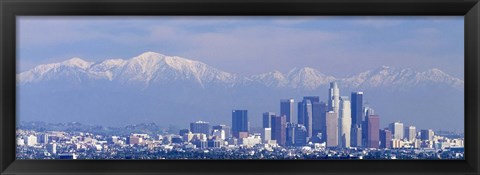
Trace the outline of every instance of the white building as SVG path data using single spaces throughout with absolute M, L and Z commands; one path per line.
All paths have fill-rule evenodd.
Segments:
M 271 128 L 263 128 L 262 136 L 264 143 L 268 143 L 269 141 L 270 139 L 271 141 Z
M 33 146 L 37 144 L 37 137 L 33 135 L 31 135 L 27 137 L 27 143 L 25 143 L 29 146 Z
M 351 103 L 348 97 L 347 96 L 343 96 L 339 99 L 341 100 L 340 105 L 339 126 L 339 147 L 346 148 L 350 147 L 351 125 L 352 121 L 351 114 Z
M 405 130 L 404 135 L 405 133 L 404 138 L 407 139 L 409 141 L 413 141 L 416 137 L 416 127 L 414 126 L 408 126 L 410 127 L 406 127 Z
M 394 123 L 389 124 L 389 130 L 393 132 L 392 133 L 393 139 L 399 139 L 399 140 L 404 138 L 404 127 L 403 123 L 398 122 L 394 122 Z

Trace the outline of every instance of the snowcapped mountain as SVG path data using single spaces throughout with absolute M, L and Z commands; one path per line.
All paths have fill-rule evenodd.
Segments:
M 214 84 L 216 83 L 231 86 L 236 83 L 237 76 L 212 67 L 200 62 L 175 56 L 167 56 L 157 53 L 151 52 L 147 52 L 128 60 L 118 59 L 111 59 L 98 63 L 87 62 L 79 58 L 75 58 L 59 63 L 40 65 L 32 69 L 17 75 L 17 79 L 20 84 L 32 83 L 51 80 L 81 81 L 101 79 L 111 81 L 117 81 L 123 83 L 136 83 L 140 82 L 146 85 L 158 83 L 161 84 L 179 80 L 192 81 L 203 87 L 206 84 Z
M 145 53 L 127 60 L 119 59 L 110 59 L 98 63 L 88 62 L 78 58 L 74 58 L 58 63 L 39 65 L 34 68 L 17 75 L 17 81 L 21 84 L 32 83 L 53 80 L 61 80 L 78 82 L 96 80 L 105 80 L 117 82 L 124 84 L 135 84 L 140 83 L 148 86 L 166 84 L 177 81 L 194 83 L 202 87 L 220 85 L 223 87 L 233 87 L 237 85 L 256 83 L 271 88 L 287 88 L 313 90 L 323 87 L 328 86 L 329 82 L 336 81 L 343 86 L 355 89 L 362 89 L 376 87 L 393 87 L 397 89 L 436 84 L 442 84 L 450 86 L 456 89 L 463 89 L 464 84 L 463 80 L 449 75 L 440 70 L 435 68 L 420 72 L 408 68 L 401 69 L 384 66 L 378 68 L 374 70 L 370 70 L 351 76 L 343 78 L 337 78 L 333 76 L 326 75 L 311 67 L 295 68 L 285 74 L 278 71 L 275 71 L 247 77 L 237 75 L 220 70 L 201 62 L 175 56 L 166 56 L 158 53 L 150 52 Z

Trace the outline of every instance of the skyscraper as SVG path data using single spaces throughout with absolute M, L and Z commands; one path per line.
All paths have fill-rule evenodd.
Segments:
M 292 99 L 281 99 L 280 104 L 280 116 L 282 115 L 286 115 L 287 122 L 294 123 L 296 123 L 292 120 L 294 120 L 294 99 L 290 98 Z
M 262 133 L 262 138 L 264 142 L 265 143 L 266 143 L 271 140 L 272 140 L 272 132 L 271 128 L 263 128 Z
M 304 97 L 303 101 L 298 103 L 298 122 L 306 127 L 308 135 L 308 137 L 311 137 L 312 135 L 312 121 L 313 113 L 312 102 L 311 100 Z
M 404 138 L 404 127 L 403 123 L 397 122 L 393 122 L 395 123 L 390 123 L 389 125 L 389 129 L 392 133 L 394 139 L 398 139 L 399 140 Z
M 307 131 L 305 127 L 306 126 L 300 125 L 302 124 L 297 124 L 294 128 L 294 145 L 297 146 L 305 146 L 307 143 Z
M 232 110 L 232 133 L 233 137 L 240 138 L 240 132 L 247 132 L 248 134 L 248 111 L 246 110 Z
M 271 120 L 274 115 L 275 117 L 275 113 L 271 112 L 267 112 L 263 113 L 263 128 L 271 128 L 272 120 Z
M 347 96 L 343 96 L 341 97 L 340 98 L 340 108 L 339 127 L 339 147 L 346 148 L 350 147 L 350 136 L 352 119 L 351 116 L 351 111 L 350 107 L 351 107 L 350 101 Z
M 292 123 L 287 123 L 286 132 L 286 146 L 294 146 L 295 140 L 295 126 L 298 124 Z
M 338 145 L 338 115 L 333 111 L 328 111 L 330 112 L 326 113 L 326 146 L 329 147 L 337 147 Z
M 329 95 L 329 99 L 328 103 L 329 107 L 329 111 L 334 111 L 338 116 L 339 110 L 339 102 L 340 104 L 339 98 L 339 94 L 340 94 L 338 86 L 336 82 L 331 82 L 330 84 Z
M 358 126 L 362 124 L 363 112 L 362 113 L 363 107 L 363 92 L 352 92 L 351 95 L 351 105 L 352 123 L 352 128 L 356 125 Z
M 353 129 L 352 127 L 351 138 L 351 146 L 354 147 L 362 147 L 362 126 L 360 125 L 356 125 L 356 127 L 355 125 Z
M 314 102 L 312 108 L 313 112 L 312 119 L 312 137 L 314 137 L 318 135 L 318 133 L 322 133 L 322 135 L 325 135 L 326 127 L 326 119 L 327 105 L 326 103 L 322 101 L 323 102 Z
M 380 131 L 380 148 L 391 148 L 392 133 L 386 128 L 386 129 Z
M 379 128 L 380 120 L 378 115 L 369 115 L 367 118 L 367 147 L 370 148 L 379 148 Z
M 190 123 L 190 131 L 193 133 L 202 133 L 206 135 L 208 137 L 210 134 L 210 126 L 208 122 L 200 121 L 196 121 L 198 122 Z
M 367 107 L 369 106 L 364 106 L 362 114 L 363 115 L 363 119 L 361 128 L 362 132 L 362 136 L 361 144 L 363 147 L 367 147 L 368 145 L 367 141 L 368 133 L 368 126 L 367 128 L 368 122 L 368 116 L 370 115 L 374 115 L 374 111 L 373 108 Z
M 409 141 L 413 141 L 416 137 L 416 127 L 414 126 L 408 126 L 410 127 L 406 127 L 405 130 L 405 138 Z
M 280 146 L 285 146 L 286 142 L 286 129 L 287 125 L 286 120 L 286 116 L 284 115 L 280 116 L 274 116 L 272 119 L 272 139 L 275 140 L 276 140 L 277 144 L 282 145 Z

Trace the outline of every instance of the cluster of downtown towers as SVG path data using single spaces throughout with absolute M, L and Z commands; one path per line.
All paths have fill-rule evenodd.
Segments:
M 351 92 L 351 99 L 346 96 L 340 96 L 340 91 L 336 82 L 330 82 L 328 104 L 319 100 L 319 96 L 305 96 L 302 101 L 297 103 L 297 123 L 293 121 L 295 103 L 294 99 L 284 99 L 280 100 L 280 114 L 277 115 L 273 112 L 267 112 L 263 113 L 263 122 L 262 141 L 274 140 L 278 145 L 285 146 L 305 146 L 308 142 L 321 143 L 326 142 L 326 147 L 335 148 L 361 147 L 376 148 L 380 147 L 379 115 L 374 115 L 373 108 L 363 107 L 363 92 Z M 232 110 L 232 136 L 239 139 L 249 137 L 248 110 Z

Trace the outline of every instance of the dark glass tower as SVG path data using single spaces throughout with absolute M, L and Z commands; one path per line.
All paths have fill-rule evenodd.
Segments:
M 353 127 L 353 126 L 358 125 L 358 126 L 362 124 L 363 108 L 363 92 L 352 92 L 351 95 L 351 106 L 352 124 L 352 129 Z
M 272 121 L 272 117 L 276 116 L 275 115 L 275 113 L 271 112 L 267 112 L 263 113 L 263 128 L 271 128 Z
M 232 110 L 232 133 L 233 137 L 239 138 L 240 132 L 248 132 L 248 111 L 246 110 Z
M 282 99 L 280 102 L 280 116 L 283 115 L 287 116 L 286 117 L 287 122 L 292 123 L 293 123 L 294 108 L 294 99 Z
M 190 126 L 190 131 L 193 133 L 202 133 L 207 135 L 207 138 L 210 134 L 210 124 L 208 122 L 200 121 L 196 121 L 198 122 L 191 123 Z
M 272 138 L 274 141 L 275 139 L 278 145 L 285 146 L 286 144 L 286 130 L 287 126 L 286 117 L 285 115 L 281 116 L 274 116 L 272 119 Z

